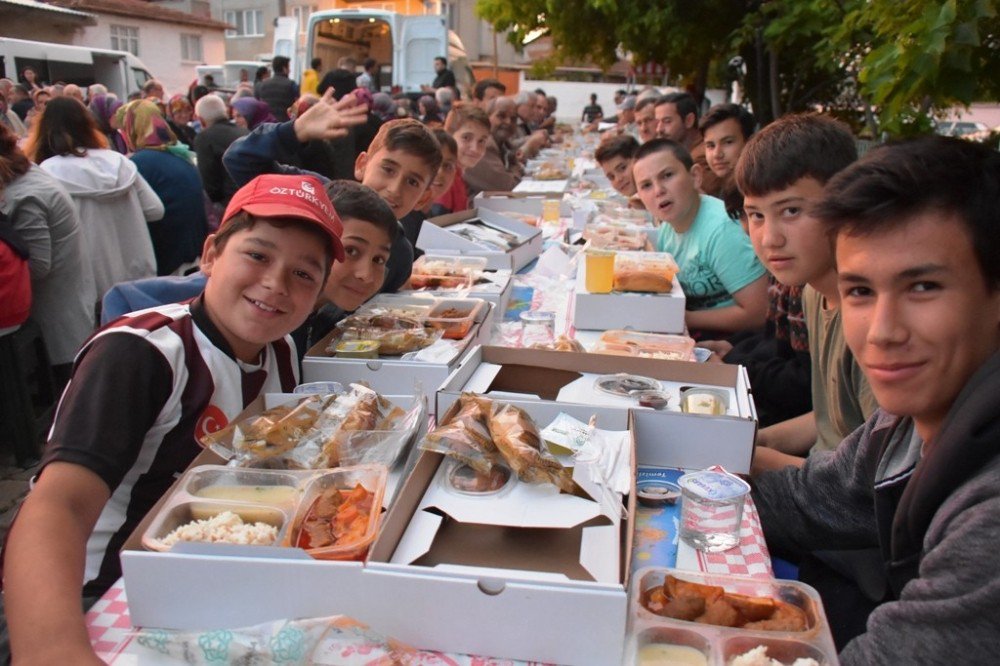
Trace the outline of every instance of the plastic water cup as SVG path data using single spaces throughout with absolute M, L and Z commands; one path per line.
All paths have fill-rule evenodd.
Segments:
M 751 487 L 741 479 L 728 473 L 708 470 L 684 474 L 678 481 L 682 499 L 680 537 L 693 548 L 706 552 L 721 552 L 737 546 L 740 539 L 740 529 L 745 498 Z

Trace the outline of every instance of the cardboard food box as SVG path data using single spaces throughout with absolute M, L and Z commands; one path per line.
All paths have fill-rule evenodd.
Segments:
M 625 516 L 615 523 L 590 503 L 567 495 L 555 496 L 554 488 L 528 487 L 539 496 L 527 504 L 493 505 L 484 498 L 475 498 L 481 506 L 453 506 L 440 486 L 442 466 L 452 464 L 439 453 L 424 452 L 406 480 L 370 554 L 363 577 L 380 581 L 377 585 L 392 597 L 397 609 L 380 617 L 374 627 L 400 640 L 421 648 L 563 664 L 618 664 L 622 659 L 624 616 L 635 510 L 634 491 L 630 490 Z M 551 404 L 536 402 L 522 405 L 542 428 L 561 410 L 585 422 L 595 412 L 590 406 L 564 405 L 553 412 Z M 630 430 L 627 411 L 598 418 L 598 427 L 609 430 Z M 557 511 L 542 511 L 543 501 L 566 500 Z
M 474 209 L 430 218 L 423 223 L 416 245 L 430 254 L 444 254 L 452 252 L 475 256 L 485 256 L 488 260 L 486 267 L 489 270 L 512 269 L 516 272 L 538 257 L 542 249 L 543 240 L 541 229 L 535 227 L 488 209 Z M 515 245 L 508 250 L 500 250 L 453 233 L 449 228 L 459 224 L 479 220 L 485 225 L 516 237 Z
M 578 266 L 574 294 L 573 317 L 574 326 L 579 329 L 603 330 L 621 328 L 657 333 L 685 333 L 685 296 L 678 280 L 674 277 L 672 290 L 668 293 L 615 292 L 604 294 L 593 294 L 586 290 L 586 261 L 581 260 Z
M 299 548 L 256 546 L 219 546 L 211 544 L 182 543 L 163 553 L 144 549 L 141 538 L 170 499 L 173 486 L 142 520 L 121 548 L 121 562 L 133 625 L 185 630 L 243 627 L 285 618 L 318 617 L 341 613 L 369 621 L 377 616 L 364 589 L 361 577 L 363 563 L 359 561 L 325 561 L 313 559 Z M 412 444 L 390 472 L 386 483 L 383 505 L 389 507 L 407 471 L 415 463 L 417 450 Z M 296 394 L 275 393 L 259 396 L 236 419 L 240 420 L 303 396 Z M 187 469 L 207 465 L 222 465 L 227 461 L 205 448 Z M 415 433 L 414 441 L 419 441 L 426 429 L 426 421 Z M 385 396 L 400 404 L 413 396 Z
M 492 335 L 492 324 L 496 307 L 491 302 L 486 301 L 470 331 L 463 340 L 453 341 L 453 353 L 444 356 L 408 358 L 404 357 L 382 357 L 373 359 L 330 356 L 326 350 L 337 331 L 332 331 L 307 351 L 302 363 L 303 382 L 324 381 L 337 381 L 341 383 L 364 381 L 381 394 L 397 394 L 411 392 L 417 381 L 425 393 L 431 394 L 458 365 L 460 361 L 474 346 L 488 342 Z M 379 302 L 386 303 L 407 298 L 403 296 L 382 295 Z M 433 414 L 433 400 L 430 409 Z
M 464 390 L 498 397 L 523 407 L 541 401 L 557 411 L 570 404 L 587 404 L 599 417 L 631 409 L 635 411 L 639 463 L 643 465 L 663 467 L 702 468 L 720 464 L 732 473 L 749 473 L 757 425 L 757 416 L 746 371 L 742 366 L 627 357 L 621 356 L 485 346 L 473 350 L 440 388 L 436 398 L 436 413 L 444 413 Z M 640 407 L 635 399 L 605 393 L 595 387 L 596 377 L 616 373 L 628 373 L 656 379 L 671 398 L 666 411 Z M 728 397 L 727 413 L 723 415 L 690 414 L 679 411 L 680 390 L 688 385 L 722 390 Z
M 506 311 L 513 288 L 512 271 L 508 269 L 483 271 L 478 279 L 469 286 L 416 289 L 405 288 L 396 293 L 403 295 L 429 295 L 435 297 L 445 297 L 478 298 L 489 301 L 495 305 L 494 316 L 499 318 Z M 455 258 L 462 258 L 459 254 Z

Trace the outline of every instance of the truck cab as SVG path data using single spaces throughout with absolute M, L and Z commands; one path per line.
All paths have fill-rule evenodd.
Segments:
M 341 9 L 315 12 L 310 17 L 305 63 L 317 57 L 322 59 L 324 72 L 334 69 L 341 58 L 350 55 L 358 64 L 357 74 L 361 73 L 361 64 L 368 57 L 374 58 L 380 65 L 377 87 L 384 92 L 420 93 L 422 86 L 430 85 L 435 77 L 433 64 L 436 57 L 445 57 L 464 95 L 474 82 L 464 47 L 458 36 L 448 30 L 445 17 L 438 15 L 406 15 L 388 11 L 369 9 Z

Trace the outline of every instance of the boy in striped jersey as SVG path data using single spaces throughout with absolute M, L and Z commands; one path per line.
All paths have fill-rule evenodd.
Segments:
M 218 233 L 206 239 L 201 270 L 209 276 L 204 292 L 191 301 L 143 310 L 115 320 L 92 337 L 77 354 L 73 376 L 60 402 L 40 472 L 9 534 L 3 573 L 6 613 L 11 632 L 11 651 L 27 663 L 101 664 L 91 649 L 82 614 L 120 575 L 119 548 L 136 525 L 201 449 L 196 438 L 224 426 L 263 391 L 290 391 L 297 382 L 296 354 L 287 334 L 302 324 L 313 308 L 335 260 L 344 261 L 341 223 L 319 179 L 310 176 L 266 175 L 254 179 L 234 195 Z

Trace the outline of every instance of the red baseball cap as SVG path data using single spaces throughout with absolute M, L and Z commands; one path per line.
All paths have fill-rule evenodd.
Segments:
M 220 230 L 241 210 L 260 217 L 291 217 L 313 222 L 330 237 L 335 260 L 344 261 L 345 253 L 341 238 L 343 227 L 322 182 L 316 176 L 267 174 L 256 177 L 237 191 L 227 207 L 220 226 Z

